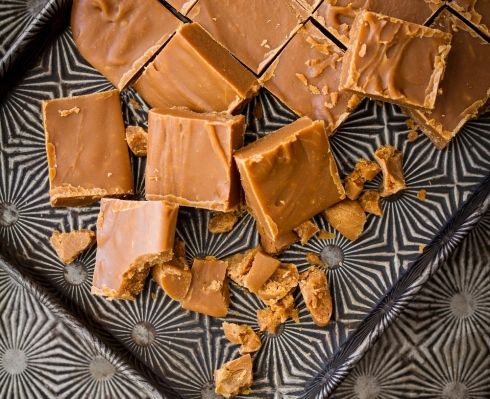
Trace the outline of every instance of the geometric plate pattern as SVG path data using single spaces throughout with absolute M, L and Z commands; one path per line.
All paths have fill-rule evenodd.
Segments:
M 188 398 L 213 397 L 212 370 L 238 354 L 237 348 L 224 340 L 220 320 L 184 311 L 150 280 L 136 301 L 107 301 L 90 294 L 96 248 L 90 249 L 69 266 L 62 265 L 48 241 L 53 229 L 94 228 L 99 205 L 81 208 L 51 208 L 49 204 L 47 168 L 40 105 L 44 99 L 89 93 L 111 89 L 112 85 L 81 58 L 67 25 L 67 0 L 33 1 L 42 8 L 30 19 L 26 14 L 26 1 L 11 0 L 0 5 L 0 32 L 9 32 L 0 62 L 0 77 L 11 85 L 0 93 L 0 257 L 0 268 L 9 270 L 0 275 L 1 332 L 0 337 L 0 397 L 179 397 Z M 296 297 L 300 312 L 300 323 L 287 322 L 276 337 L 263 334 L 263 349 L 255 355 L 253 397 L 268 398 L 305 397 L 317 398 L 327 396 L 381 333 L 481 216 L 488 184 L 472 195 L 490 172 L 490 112 L 467 124 L 445 151 L 437 151 L 424 135 L 409 143 L 405 116 L 396 106 L 365 100 L 330 140 L 341 174 L 345 177 L 359 158 L 370 158 L 379 145 L 392 144 L 403 151 L 407 190 L 382 201 L 383 218 L 369 215 L 362 238 L 352 243 L 338 234 L 330 240 L 313 239 L 305 246 L 295 245 L 281 255 L 282 260 L 295 263 L 301 271 L 306 267 L 305 254 L 314 251 L 331 265 L 326 271 L 335 300 L 332 321 L 325 329 L 314 325 L 298 292 Z M 208 255 L 223 257 L 257 245 L 258 239 L 253 219 L 246 214 L 230 233 L 214 235 L 207 232 L 208 211 L 180 208 L 177 234 L 187 243 L 188 257 Z M 248 127 L 245 140 L 252 141 L 296 119 L 295 115 L 264 89 L 244 109 Z M 226 320 L 247 323 L 257 330 L 255 311 L 263 305 L 254 297 L 232 285 L 232 307 Z M 148 107 L 132 88 L 120 93 L 125 123 L 146 126 Z M 489 313 L 475 313 L 474 321 L 451 322 L 448 308 L 437 324 L 425 315 L 426 330 L 450 323 L 456 335 L 478 330 Z M 413 381 L 417 389 L 436 389 L 452 376 L 442 376 L 443 369 L 423 360 L 419 380 L 431 381 L 428 386 Z M 441 342 L 433 342 L 416 353 L 419 359 L 437 359 L 438 365 L 455 361 L 454 345 L 444 350 Z M 145 159 L 131 158 L 137 199 L 143 199 Z M 471 298 L 460 294 L 454 306 L 463 312 L 471 301 L 476 309 L 485 308 L 485 299 L 475 293 Z M 26 52 L 26 42 L 39 44 L 40 54 L 34 54 L 24 70 L 15 56 Z M 462 349 L 475 368 L 480 360 L 471 343 L 465 343 Z M 384 351 L 379 368 L 390 372 L 391 351 Z M 335 232 L 320 216 L 314 220 L 324 230 Z M 427 199 L 423 202 L 416 197 L 419 190 L 427 189 Z M 19 269 L 21 276 L 11 281 L 5 273 L 15 274 Z M 450 389 L 469 389 L 470 383 L 462 383 Z M 419 253 L 419 245 L 429 245 L 423 255 Z M 368 185 L 376 188 L 380 183 L 379 177 Z M 427 302 L 435 305 L 437 299 L 427 298 Z M 34 292 L 26 294 L 20 285 Z M 375 385 L 366 376 L 365 383 Z

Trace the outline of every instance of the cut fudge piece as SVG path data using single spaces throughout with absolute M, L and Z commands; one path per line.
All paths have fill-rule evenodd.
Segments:
M 211 35 L 215 39 L 231 52 L 238 59 L 256 73 L 260 73 L 269 62 L 285 44 L 308 16 L 304 9 L 293 0 L 278 0 L 274 1 L 266 0 L 199 0 L 189 13 L 189 18 L 204 27 Z
M 197 1 L 198 0 L 166 0 L 167 2 L 179 12 L 184 15 L 188 15 L 187 14 L 191 9 Z
M 445 9 L 439 14 L 432 27 L 452 33 L 453 37 L 451 51 L 449 55 L 445 74 L 440 86 L 440 93 L 437 97 L 435 107 L 432 111 L 428 112 L 406 108 L 404 110 L 416 123 L 438 149 L 443 149 L 460 130 L 467 121 L 475 117 L 487 108 L 490 96 L 490 44 L 485 41 L 455 16 Z
M 135 156 L 143 157 L 147 155 L 148 134 L 142 127 L 138 126 L 126 126 L 126 141 L 130 149 Z
M 293 234 L 292 230 L 318 213 L 344 198 L 344 190 L 337 172 L 337 167 L 327 139 L 322 121 L 313 121 L 304 117 L 260 139 L 238 151 L 235 156 L 247 202 L 254 214 L 260 229 L 271 239 L 281 238 L 286 234 Z
M 133 299 L 142 289 L 146 278 L 152 266 L 170 261 L 173 256 L 174 237 L 178 211 L 178 206 L 162 201 L 128 201 L 112 199 L 102 199 L 97 223 L 97 248 L 95 269 L 93 279 L 92 294 L 107 296 L 110 299 Z
M 128 148 L 125 141 L 125 132 L 118 90 L 44 101 L 42 106 L 49 173 L 50 193 L 51 206 L 79 206 L 91 204 L 106 196 L 119 196 L 133 193 L 133 182 Z
M 476 26 L 479 30 L 485 34 L 485 35 L 490 36 L 490 2 L 487 0 L 453 0 L 450 2 L 450 6 L 457 11 Z
M 374 157 L 380 166 L 383 174 L 383 191 L 379 194 L 383 197 L 390 196 L 402 190 L 406 187 L 403 171 L 403 155 L 401 151 L 390 145 L 386 145 L 377 149 L 374 154 Z
M 156 0 L 74 0 L 71 15 L 71 27 L 74 40 L 82 56 L 121 91 L 144 65 L 162 46 L 174 32 L 181 23 L 174 15 Z
M 192 273 L 192 279 L 190 288 L 186 297 L 182 303 L 182 308 L 215 317 L 225 317 L 228 312 L 229 302 L 230 302 L 228 284 L 226 277 L 228 262 L 218 260 L 212 257 L 208 257 L 204 259 L 194 259 L 191 271 Z
M 325 273 L 316 268 L 311 268 L 300 274 L 299 286 L 304 299 L 305 304 L 312 317 L 314 323 L 320 326 L 326 326 L 330 320 L 332 312 L 332 300 L 328 284 L 327 278 Z
M 380 192 L 372 190 L 368 190 L 363 193 L 359 199 L 359 203 L 365 212 L 379 216 L 383 216 L 383 211 L 380 205 Z
M 344 184 L 346 195 L 349 199 L 354 200 L 358 198 L 362 191 L 364 187 L 364 182 L 373 180 L 381 170 L 379 166 L 376 162 L 360 159 L 356 164 L 353 171 L 345 178 Z
M 283 102 L 287 106 L 299 116 L 307 116 L 314 120 L 324 120 L 327 133 L 330 134 L 345 120 L 360 101 L 360 97 L 339 89 L 339 83 L 344 53 L 309 21 L 304 27 L 299 30 L 267 70 L 261 79 L 265 87 Z
M 291 293 L 288 294 L 277 302 L 272 303 L 266 308 L 257 310 L 257 321 L 259 326 L 259 330 L 267 332 L 268 334 L 275 335 L 280 325 L 285 322 L 290 318 L 297 322 L 299 321 L 299 316 L 298 311 L 295 306 L 294 299 Z
M 270 305 L 282 299 L 298 285 L 299 275 L 297 268 L 294 264 L 281 264 L 266 282 L 261 286 L 257 292 L 257 296 L 265 303 Z
M 240 286 L 244 286 L 244 280 L 250 269 L 253 261 L 256 254 L 260 250 L 259 246 L 240 253 L 235 254 L 225 259 L 228 263 L 227 274 L 229 278 Z
M 258 351 L 261 346 L 261 342 L 260 338 L 254 330 L 249 326 L 245 324 L 239 325 L 239 324 L 224 322 L 222 325 L 225 337 L 232 343 L 236 344 L 241 345 L 239 350 L 241 354 L 249 353 Z
M 233 159 L 233 152 L 242 146 L 245 124 L 243 115 L 233 116 L 223 113 L 198 113 L 181 108 L 152 109 L 149 114 L 149 139 L 146 172 L 146 199 L 163 199 L 183 205 L 214 210 L 227 211 L 236 209 L 240 200 L 240 186 L 238 174 Z
M 314 17 L 319 22 L 340 41 L 347 47 L 349 44 L 349 33 L 353 22 L 357 14 L 362 10 L 366 10 L 422 25 L 430 19 L 437 9 L 443 5 L 443 0 L 411 0 L 407 2 L 406 0 L 325 0 L 316 11 Z
M 238 220 L 238 215 L 234 212 L 227 212 L 225 213 L 219 213 L 214 215 L 209 219 L 208 226 L 208 230 L 213 234 L 217 234 L 229 232 L 233 229 Z
M 324 213 L 325 218 L 328 223 L 345 237 L 350 240 L 354 241 L 362 234 L 366 220 L 366 216 L 364 210 L 358 202 L 349 199 L 345 199 L 337 204 L 325 210 Z
M 258 293 L 261 288 L 277 270 L 281 264 L 280 261 L 259 251 L 255 255 L 253 261 L 249 270 L 245 276 L 243 282 L 244 282 L 244 286 L 254 293 Z
M 250 354 L 246 354 L 238 358 L 226 363 L 219 369 L 215 370 L 214 376 L 215 380 L 215 392 L 218 394 L 228 398 L 242 394 L 246 394 L 250 393 L 250 387 L 253 381 L 252 370 L 252 360 Z
M 294 231 L 298 236 L 300 239 L 301 244 L 304 245 L 314 236 L 319 232 L 319 229 L 315 223 L 314 223 L 310 220 L 308 220 L 300 225 L 294 229 Z
M 440 81 L 444 74 L 447 56 L 451 47 L 451 34 L 373 12 L 362 11 L 357 16 L 353 23 L 350 35 L 351 40 L 344 59 L 340 81 L 340 86 L 344 89 L 373 98 L 398 104 L 425 109 L 430 109 L 434 107 Z
M 71 263 L 83 252 L 95 242 L 95 232 L 89 230 L 84 229 L 80 230 L 77 230 L 65 233 L 55 230 L 52 234 L 50 240 L 52 246 L 55 250 L 58 256 L 63 263 L 67 264 Z
M 176 33 L 164 48 L 148 66 L 136 82 L 134 86 L 143 99 L 153 107 L 163 107 L 182 106 L 198 112 L 225 111 L 233 112 L 258 90 L 259 84 L 252 73 L 243 66 L 224 48 L 220 45 L 197 23 L 189 23 L 179 28 Z

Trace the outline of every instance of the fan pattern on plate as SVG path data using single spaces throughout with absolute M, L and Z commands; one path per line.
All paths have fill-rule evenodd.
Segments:
M 40 112 L 41 100 L 105 90 L 113 87 L 79 56 L 68 28 L 47 46 L 39 59 L 2 101 L 0 109 L 0 252 L 14 262 L 26 266 L 36 276 L 56 291 L 68 305 L 94 318 L 128 350 L 186 398 L 212 397 L 212 372 L 222 362 L 237 355 L 237 348 L 226 343 L 220 330 L 222 321 L 182 310 L 150 281 L 135 302 L 111 302 L 89 295 L 95 259 L 95 248 L 91 249 L 70 265 L 62 266 L 48 242 L 53 229 L 94 228 L 99 206 L 76 209 L 54 209 L 49 206 L 48 184 L 42 122 Z M 403 150 L 404 168 L 408 187 L 403 193 L 383 201 L 384 216 L 380 219 L 369 214 L 365 232 L 360 240 L 351 243 L 338 234 L 331 240 L 312 239 L 306 246 L 295 245 L 281 256 L 283 260 L 293 262 L 302 270 L 306 267 L 305 254 L 313 251 L 329 262 L 328 274 L 335 300 L 333 322 L 321 330 L 313 324 L 299 295 L 300 323 L 287 322 L 275 338 L 263 334 L 264 347 L 255 357 L 256 374 L 253 389 L 258 397 L 299 397 L 327 362 L 362 324 L 366 317 L 417 257 L 419 245 L 430 241 L 489 171 L 490 114 L 468 124 L 446 151 L 438 152 L 423 135 L 414 144 L 407 141 L 406 118 L 396 106 L 365 100 L 330 140 L 342 175 L 347 174 L 359 158 L 372 158 L 372 153 L 379 145 L 390 143 Z M 49 389 L 71 398 L 86 392 L 89 396 L 133 397 L 134 388 L 117 382 L 117 365 L 69 336 L 56 350 L 57 355 L 70 357 L 60 362 L 73 371 L 55 386 L 50 372 L 35 374 L 47 384 L 26 384 L 3 366 L 0 376 L 21 397 L 22 389 Z M 258 240 L 252 217 L 245 215 L 231 233 L 212 235 L 206 230 L 210 212 L 182 207 L 179 216 L 178 235 L 187 242 L 189 256 L 213 255 L 223 257 L 256 245 Z M 246 140 L 250 142 L 294 120 L 296 116 L 264 89 L 245 108 L 248 125 Z M 255 311 L 264 305 L 238 287 L 232 287 L 233 300 L 229 320 L 251 324 L 256 329 Z M 129 89 L 121 94 L 125 123 L 145 126 L 148 107 L 133 90 Z M 25 351 L 24 357 L 36 356 L 36 346 L 25 345 L 33 339 L 26 330 L 19 337 L 11 321 L 2 320 L 6 338 L 14 337 L 15 350 Z M 36 314 L 44 312 L 33 302 L 28 302 L 26 323 L 38 323 L 51 332 L 61 328 L 56 320 L 39 322 Z M 144 197 L 144 159 L 132 158 L 138 200 Z M 0 301 L 9 315 L 16 298 Z M 422 188 L 427 190 L 427 201 L 421 202 L 415 194 Z M 320 216 L 314 219 L 321 228 L 333 231 Z M 13 345 L 2 344 L 3 358 Z M 368 185 L 376 188 L 380 183 L 379 177 Z M 324 379 L 330 388 L 335 382 Z M 312 395 L 321 395 L 320 390 L 315 390 Z M 26 375 L 31 363 L 27 362 Z

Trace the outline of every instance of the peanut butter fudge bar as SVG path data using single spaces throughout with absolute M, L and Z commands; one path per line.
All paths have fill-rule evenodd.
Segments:
M 272 133 L 241 149 L 234 155 L 240 174 L 248 205 L 252 210 L 259 226 L 268 236 L 274 239 L 289 233 L 298 226 L 323 210 L 344 198 L 345 194 L 338 175 L 336 163 L 331 151 L 322 121 L 314 121 L 304 117 Z
M 426 23 L 430 18 L 443 4 L 443 0 L 336 0 L 325 0 L 316 11 L 314 17 L 319 22 L 340 41 L 347 47 L 349 44 L 349 35 L 352 24 L 357 14 L 362 10 L 366 10 L 389 16 L 422 25 Z
M 457 11 L 471 22 L 482 32 L 486 35 L 490 37 L 490 1 L 486 0 L 453 0 L 450 2 L 450 6 Z
M 197 1 L 198 0 L 166 0 L 169 4 L 182 14 L 186 15 L 193 6 Z
M 440 93 L 436 99 L 435 108 L 429 112 L 405 108 L 404 110 L 416 123 L 438 149 L 443 149 L 460 130 L 467 121 L 475 117 L 487 107 L 490 96 L 490 44 L 485 41 L 459 19 L 448 11 L 444 10 L 437 18 L 432 27 L 452 33 L 453 37 L 451 50 L 448 60 L 445 74 L 440 86 Z
M 349 115 L 358 104 L 361 98 L 354 94 L 340 90 L 339 85 L 342 63 L 344 56 L 344 52 L 331 41 L 310 22 L 299 30 L 260 79 L 265 87 L 287 106 L 299 116 L 306 116 L 314 120 L 324 120 L 327 133 L 333 132 Z
M 189 13 L 189 18 L 203 26 L 214 38 L 254 72 L 260 73 L 269 62 L 286 43 L 307 17 L 305 10 L 294 0 L 278 0 L 274 1 L 266 0 L 199 0 Z
M 71 27 L 74 40 L 82 56 L 121 91 L 144 65 L 162 46 L 174 32 L 181 23 L 174 15 L 156 0 L 74 0 L 71 15 Z
M 64 233 L 56 230 L 52 234 L 50 241 L 58 256 L 63 263 L 68 264 L 73 262 L 78 256 L 95 242 L 95 232 L 89 230 L 83 229 Z
M 147 67 L 134 86 L 140 95 L 153 107 L 163 107 L 182 106 L 198 112 L 225 111 L 232 112 L 240 106 L 259 89 L 259 85 L 253 74 L 242 65 L 223 47 L 219 44 L 197 23 L 191 23 L 181 26 L 163 49 Z
M 233 116 L 223 113 L 197 113 L 184 109 L 174 108 L 172 109 L 152 109 L 148 115 L 149 137 L 146 172 L 146 198 L 151 200 L 164 199 L 182 205 L 224 211 L 236 209 L 240 200 L 240 189 L 239 178 L 233 158 L 233 152 L 242 146 L 245 127 L 244 115 Z
M 125 141 L 125 132 L 118 90 L 103 92 L 74 97 L 56 99 L 44 101 L 42 107 L 44 122 L 46 149 L 48 161 L 51 205 L 55 207 L 62 206 L 77 206 L 88 205 L 106 196 L 119 196 L 133 193 L 133 182 L 128 148 Z
M 102 199 L 97 224 L 97 248 L 95 269 L 93 280 L 92 293 L 105 296 L 111 299 L 133 299 L 142 289 L 151 267 L 171 260 L 173 256 L 174 237 L 178 211 L 178 206 L 162 201 L 128 201 L 112 199 Z
M 451 34 L 380 14 L 366 11 L 362 11 L 357 16 L 352 26 L 350 34 L 351 40 L 343 62 L 340 86 L 344 89 L 373 98 L 408 106 L 425 109 L 433 109 L 440 81 L 444 74 L 446 59 L 451 47 Z

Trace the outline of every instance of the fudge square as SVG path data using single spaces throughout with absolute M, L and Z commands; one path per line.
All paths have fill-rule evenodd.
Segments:
M 146 172 L 146 198 L 151 200 L 162 199 L 187 206 L 223 211 L 230 211 L 236 208 L 240 200 L 240 185 L 239 178 L 233 158 L 233 152 L 242 146 L 245 127 L 245 119 L 243 115 L 234 116 L 224 113 L 198 113 L 181 108 L 171 109 L 152 109 L 149 114 L 148 128 L 149 138 Z
M 236 60 L 226 49 L 219 44 L 197 23 L 189 23 L 180 27 L 170 41 L 148 66 L 136 82 L 134 86 L 140 95 L 153 107 L 163 107 L 182 106 L 198 112 L 225 111 L 232 112 L 259 89 L 259 84 L 253 74 Z
M 247 202 L 263 231 L 271 238 L 281 237 L 315 215 L 344 198 L 345 193 L 338 174 L 335 160 L 330 150 L 324 127 L 323 121 L 313 121 L 305 116 L 262 138 L 238 151 L 235 156 Z
M 114 199 L 102 199 L 97 223 L 97 248 L 92 290 L 93 294 L 105 296 L 111 299 L 133 299 L 142 289 L 151 267 L 170 261 L 173 256 L 174 239 L 178 210 L 178 205 L 171 204 L 164 201 L 130 201 Z
M 440 81 L 444 73 L 446 59 L 451 47 L 451 34 L 380 14 L 366 11 L 361 11 L 354 21 L 350 34 L 351 39 L 342 68 L 340 87 L 376 99 L 402 105 L 431 110 L 434 106 Z
M 354 94 L 339 90 L 340 75 L 344 56 L 343 51 L 339 48 L 322 33 L 310 22 L 299 30 L 263 75 L 261 79 L 267 89 L 299 116 L 306 116 L 314 120 L 324 120 L 327 133 L 331 133 L 345 120 L 360 101 L 360 97 Z
M 460 130 L 467 121 L 475 117 L 485 109 L 489 102 L 490 96 L 490 44 L 484 40 L 458 18 L 445 9 L 436 19 L 433 24 L 434 27 L 452 33 L 452 48 L 448 58 L 445 76 L 440 86 L 441 92 L 436 99 L 435 107 L 431 112 L 405 108 L 404 110 L 416 123 L 438 149 L 443 149 Z
M 50 193 L 51 206 L 79 206 L 91 204 L 106 196 L 119 196 L 133 193 L 133 182 L 128 148 L 125 139 L 125 132 L 118 90 L 108 91 L 74 97 L 56 99 L 44 101 L 42 106 L 49 173 Z
M 220 43 L 255 73 L 260 73 L 276 54 L 280 50 L 308 16 L 305 10 L 294 0 L 278 0 L 274 1 L 266 0 L 199 0 L 189 13 L 188 17 L 202 26 Z
M 156 0 L 74 0 L 71 15 L 71 27 L 74 40 L 82 56 L 121 91 L 152 56 L 156 53 L 175 31 L 182 22 Z

